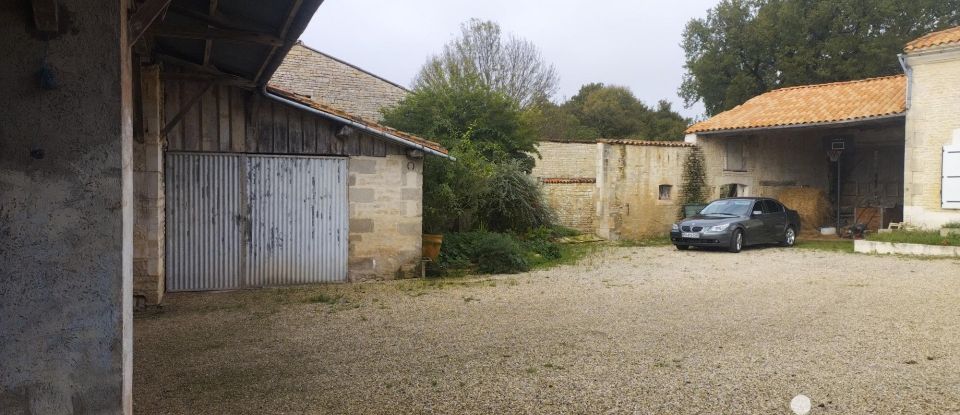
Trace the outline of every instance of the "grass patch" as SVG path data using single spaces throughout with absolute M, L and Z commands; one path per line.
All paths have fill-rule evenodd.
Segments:
M 307 303 L 312 303 L 335 304 L 339 302 L 343 298 L 342 294 L 319 293 L 315 295 L 309 296 L 303 301 Z
M 795 246 L 796 248 L 813 250 L 834 252 L 853 253 L 854 251 L 854 244 L 852 240 L 798 240 Z
M 949 222 L 943 225 L 942 228 L 956 229 L 960 229 L 960 221 L 955 221 L 953 222 Z
M 546 269 L 564 265 L 571 265 L 575 264 L 585 257 L 593 254 L 601 250 L 604 245 L 597 243 L 574 243 L 572 244 L 562 244 L 559 246 L 560 252 L 560 258 L 545 259 L 538 261 L 531 261 L 531 269 Z
M 945 246 L 960 246 L 960 235 L 955 235 L 941 236 L 938 231 L 893 231 L 895 232 L 871 234 L 867 236 L 867 240 L 882 242 L 899 243 L 906 243 Z

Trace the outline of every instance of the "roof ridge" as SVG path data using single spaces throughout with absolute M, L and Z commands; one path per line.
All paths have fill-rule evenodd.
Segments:
M 906 77 L 904 74 L 894 74 L 896 75 L 891 75 L 876 77 L 853 80 L 829 82 L 825 83 L 801 85 L 779 88 L 765 92 L 764 94 L 768 93 L 791 90 L 802 89 L 807 89 L 831 86 L 871 82 L 894 78 Z
M 406 92 L 411 92 L 409 89 L 399 84 L 384 77 L 371 72 L 356 65 L 319 50 L 307 44 L 302 40 L 298 40 L 296 44 L 301 46 L 313 52 L 326 57 L 340 63 L 392 85 L 405 91 Z

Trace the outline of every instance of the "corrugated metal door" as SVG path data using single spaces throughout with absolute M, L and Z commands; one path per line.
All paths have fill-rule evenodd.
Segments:
M 346 179 L 347 173 L 346 159 L 340 158 L 192 153 L 168 153 L 166 165 L 167 223 L 167 291 L 201 291 L 277 285 L 345 281 L 347 273 L 348 208 Z

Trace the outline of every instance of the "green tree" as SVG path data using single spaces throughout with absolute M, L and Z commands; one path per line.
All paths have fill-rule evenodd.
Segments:
M 701 100 L 710 116 L 740 104 L 754 96 L 776 88 L 807 84 L 849 80 L 902 73 L 896 56 L 907 42 L 929 32 L 960 24 L 960 0 L 722 0 L 704 19 L 692 19 L 686 26 L 682 43 L 686 56 L 686 73 L 679 92 L 688 107 Z

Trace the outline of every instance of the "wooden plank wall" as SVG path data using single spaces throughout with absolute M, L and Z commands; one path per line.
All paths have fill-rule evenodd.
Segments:
M 389 147 L 395 145 L 373 136 L 358 132 L 345 139 L 336 138 L 335 132 L 340 126 L 333 122 L 311 113 L 264 98 L 259 93 L 227 85 L 213 85 L 166 136 L 167 151 L 223 152 L 275 154 L 358 156 L 386 156 Z M 164 113 L 165 123 L 169 123 L 189 101 L 205 88 L 205 84 L 199 81 L 177 80 L 168 79 L 163 82 L 164 90 Z

